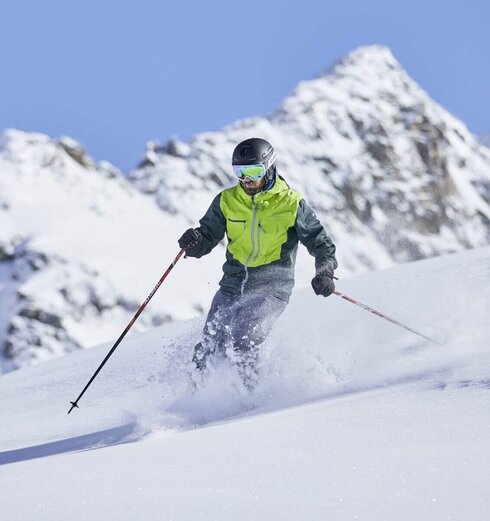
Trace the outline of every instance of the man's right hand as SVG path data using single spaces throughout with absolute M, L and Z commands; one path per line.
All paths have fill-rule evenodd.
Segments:
M 193 256 L 198 250 L 203 238 L 202 235 L 198 229 L 190 228 L 184 233 L 178 241 L 180 248 L 184 249 L 186 253 L 186 256 Z

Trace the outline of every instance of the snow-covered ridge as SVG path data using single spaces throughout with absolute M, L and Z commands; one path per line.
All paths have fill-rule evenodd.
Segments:
M 219 190 L 236 182 L 229 165 L 232 151 L 238 141 L 254 135 L 268 138 L 277 149 L 279 169 L 293 188 L 304 194 L 330 232 L 338 248 L 340 277 L 401 262 L 488 244 L 490 236 L 490 149 L 479 144 L 462 123 L 442 109 L 406 74 L 388 49 L 379 46 L 357 49 L 316 79 L 302 82 L 270 117 L 256 117 L 233 123 L 221 131 L 198 134 L 188 144 L 174 138 L 164 145 L 148 142 L 145 158 L 127 180 L 108 162 L 97 163 L 71 138 L 52 139 L 45 135 L 9 130 L 0 135 L 0 352 L 4 355 L 3 368 L 8 370 L 116 338 L 178 251 L 176 240 L 187 226 L 195 225 Z M 206 309 L 220 275 L 223 246 L 200 261 L 182 260 L 139 320 L 135 328 L 151 327 L 169 320 L 191 318 Z M 308 285 L 312 275 L 312 261 L 306 254 L 299 254 L 297 287 Z
M 85 153 L 79 144 L 69 139 L 54 140 L 42 135 L 8 130 L 0 138 L 0 342 L 5 370 L 34 363 L 117 337 L 175 255 L 178 251 L 177 238 L 186 224 L 178 217 L 169 218 L 157 206 L 152 199 L 138 192 L 111 164 L 96 162 Z M 200 300 L 184 297 L 179 301 L 166 298 L 154 302 L 137 327 L 149 327 L 177 318 L 186 318 L 197 313 Z M 208 280 L 202 272 L 195 282 L 196 292 L 208 298 Z M 187 289 L 174 277 L 172 291 L 186 295 Z

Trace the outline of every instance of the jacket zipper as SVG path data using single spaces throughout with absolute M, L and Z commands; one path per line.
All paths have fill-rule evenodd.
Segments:
M 258 258 L 260 253 L 261 245 L 261 235 L 262 229 L 260 221 L 259 220 L 257 227 L 257 251 L 253 259 L 254 263 Z
M 241 285 L 241 294 L 243 297 L 244 291 L 244 287 L 248 280 L 248 266 L 254 254 L 255 250 L 255 226 L 257 215 L 258 209 L 258 205 L 255 203 L 254 196 L 252 196 L 252 206 L 253 212 L 251 226 L 251 235 L 252 249 L 247 258 L 244 266 L 245 270 L 245 277 Z M 258 250 L 254 260 L 256 259 L 260 251 L 260 230 L 258 233 Z

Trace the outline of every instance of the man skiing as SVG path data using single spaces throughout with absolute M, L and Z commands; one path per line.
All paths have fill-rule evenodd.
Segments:
M 233 170 L 239 181 L 237 185 L 224 190 L 217 195 L 197 228 L 189 228 L 178 241 L 186 256 L 198 258 L 209 253 L 226 235 L 228 242 L 220 287 L 213 299 L 203 332 L 203 339 L 195 346 L 193 360 L 199 372 L 204 372 L 211 356 L 226 354 L 237 367 L 246 387 L 253 387 L 256 376 L 255 361 L 260 346 L 287 305 L 294 283 L 294 272 L 298 243 L 303 243 L 315 260 L 316 273 L 311 283 L 315 294 L 327 297 L 335 290 L 333 275 L 336 268 L 335 246 L 312 210 L 301 196 L 289 187 L 285 181 L 277 172 L 275 151 L 268 141 L 258 138 L 252 138 L 239 143 L 233 152 L 232 161 Z

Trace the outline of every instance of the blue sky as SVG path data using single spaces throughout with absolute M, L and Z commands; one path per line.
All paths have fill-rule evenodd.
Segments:
M 138 163 L 150 138 L 165 142 L 172 134 L 186 140 L 198 132 L 219 129 L 234 120 L 250 116 L 270 114 L 301 80 L 313 78 L 327 69 L 338 59 L 359 45 L 380 44 L 388 46 L 411 76 L 437 101 L 465 122 L 472 132 L 479 134 L 490 131 L 490 2 L 481 0 L 456 1 L 388 0 L 330 2 L 317 0 L 286 1 L 270 0 L 239 2 L 220 0 L 167 2 L 154 0 L 69 2 L 57 0 L 3 2 L 0 11 L 0 129 L 9 127 L 46 133 L 53 137 L 68 135 L 80 141 L 96 159 L 107 159 L 126 172 Z

